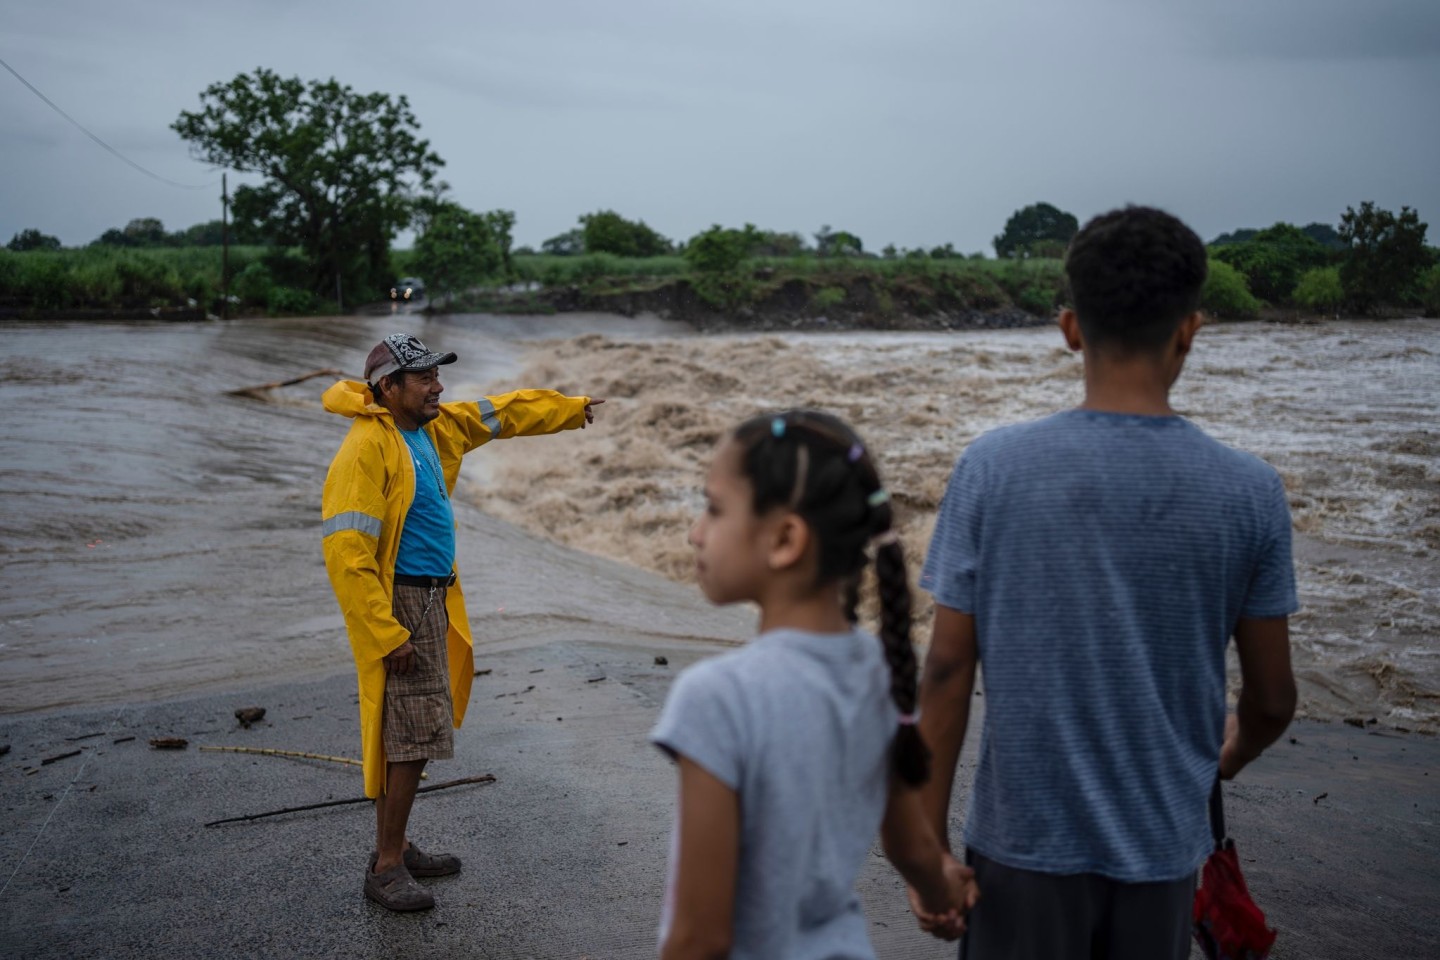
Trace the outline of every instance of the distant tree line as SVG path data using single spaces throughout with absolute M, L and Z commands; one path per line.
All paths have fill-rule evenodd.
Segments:
M 104 231 L 90 246 L 144 249 L 219 246 L 224 242 L 224 227 L 220 219 L 197 224 L 182 230 L 167 233 L 160 219 L 146 217 L 133 219 L 122 228 L 111 228 Z M 62 245 L 59 239 L 32 228 L 17 233 L 6 246 L 13 251 L 44 250 L 60 250 Z M 249 225 L 241 223 L 229 225 L 229 243 L 237 245 L 268 245 L 269 239 Z
M 1370 313 L 1382 307 L 1422 310 L 1440 316 L 1440 251 L 1425 244 L 1427 226 L 1413 209 L 1404 206 L 1397 215 L 1367 202 L 1343 212 L 1337 228 L 1315 222 L 1302 227 L 1285 223 L 1224 233 L 1209 244 L 1212 266 L 1205 307 L 1220 316 L 1254 317 L 1263 305 L 1294 307 L 1321 313 Z M 720 305 L 736 303 L 748 296 L 747 270 L 754 264 L 773 259 L 942 261 L 984 258 L 980 253 L 967 257 L 949 244 L 932 248 L 868 252 L 857 234 L 824 225 L 808 239 L 795 232 L 715 225 L 682 242 L 671 241 L 640 220 L 631 220 L 610 209 L 579 216 L 576 227 L 541 244 L 545 256 L 586 259 L 584 270 L 554 272 L 556 276 L 596 279 L 626 260 L 672 257 L 693 271 L 699 292 Z M 536 254 L 530 248 L 511 249 L 515 215 L 505 209 L 478 213 L 434 194 L 414 202 L 415 247 L 377 272 L 388 285 L 399 272 L 425 275 L 429 289 L 444 298 L 493 282 L 536 279 L 535 272 L 517 273 L 513 257 Z M 315 312 L 325 297 L 307 288 L 313 269 L 299 249 L 271 245 L 254 221 L 231 227 L 232 242 L 266 247 L 233 272 L 230 288 L 242 302 L 281 312 Z M 1052 260 L 1060 258 L 1077 225 L 1075 216 L 1041 202 L 1016 211 L 994 241 L 1003 261 Z M 148 250 L 214 246 L 220 241 L 220 222 L 212 221 L 169 233 L 156 218 L 137 218 L 121 228 L 107 230 L 87 249 Z M 17 233 L 7 246 L 12 251 L 57 251 L 61 242 L 34 228 Z
M 1282 222 L 1260 230 L 1243 229 L 1220 235 L 1209 245 L 1213 273 L 1230 269 L 1242 284 L 1233 291 L 1238 311 L 1253 312 L 1261 305 L 1292 306 L 1329 314 L 1343 310 L 1366 315 L 1381 307 L 1424 309 L 1427 313 L 1440 315 L 1440 251 L 1426 245 L 1427 224 L 1408 206 L 1396 214 L 1367 201 L 1356 207 L 1347 207 L 1335 228 L 1315 222 L 1302 227 Z
M 202 90 L 199 110 L 181 112 L 172 127 L 208 163 L 256 175 L 260 183 L 235 189 L 230 242 L 268 248 L 231 277 L 243 298 L 273 310 L 315 312 L 328 302 L 335 309 L 380 298 L 398 273 L 391 243 L 400 229 L 416 229 L 416 247 L 402 258 L 407 271 L 428 277 L 429 288 L 446 296 L 488 282 L 515 280 L 514 256 L 531 250 L 512 250 L 513 211 L 470 211 L 452 200 L 438 174 L 444 162 L 419 135 L 419 125 L 405 97 L 356 91 L 337 82 L 286 78 L 262 68 Z M 1261 303 L 1368 312 L 1384 305 L 1440 311 L 1440 256 L 1425 243 L 1426 226 L 1408 206 L 1395 214 L 1367 202 L 1345 211 L 1336 227 L 1279 223 L 1262 230 L 1236 230 L 1210 244 L 1215 301 L 1238 315 L 1255 312 Z M 630 259 L 678 257 L 717 292 L 736 281 L 748 263 L 767 258 L 911 261 L 985 259 L 981 253 L 963 254 L 949 244 L 926 248 L 868 250 L 857 233 L 824 225 L 809 238 L 787 231 L 713 226 L 680 243 L 670 240 L 644 222 L 607 209 L 581 215 L 573 228 L 541 243 L 541 252 L 555 257 L 600 256 Z M 1076 216 L 1049 203 L 1038 202 L 1014 211 L 992 243 L 1000 261 L 1058 261 L 1079 227 Z M 214 220 L 171 233 L 156 218 L 139 218 L 103 233 L 89 247 L 146 250 L 213 246 L 221 243 L 222 225 Z M 59 239 L 29 228 L 14 235 L 7 249 L 19 253 L 60 251 Z

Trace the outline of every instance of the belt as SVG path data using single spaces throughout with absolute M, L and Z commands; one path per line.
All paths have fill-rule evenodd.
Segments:
M 418 576 L 395 574 L 392 581 L 398 585 L 427 588 L 448 587 L 454 584 L 456 578 L 454 572 L 444 577 Z

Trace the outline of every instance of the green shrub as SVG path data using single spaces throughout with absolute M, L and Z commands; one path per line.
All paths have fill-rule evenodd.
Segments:
M 811 297 L 811 302 L 814 307 L 821 310 L 834 308 L 844 302 L 848 294 L 844 287 L 836 286 L 826 286 L 814 292 Z
M 88 259 L 76 264 L 70 271 L 68 280 L 76 302 L 101 307 L 117 303 L 122 299 L 123 287 L 121 278 L 113 263 L 100 260 Z
M 1011 296 L 1016 306 L 1032 314 L 1044 317 L 1054 314 L 1058 305 L 1056 295 L 1054 290 L 1043 285 L 1031 283 L 1025 286 Z
M 694 269 L 704 273 L 716 274 L 737 272 L 758 241 L 758 235 L 753 225 L 747 223 L 744 230 L 729 229 L 716 225 L 692 238 L 686 245 L 683 256 Z
M 197 274 L 190 277 L 185 284 L 185 291 L 188 299 L 192 300 L 203 309 L 209 310 L 210 306 L 219 295 L 218 286 L 213 284 L 209 277 Z
M 1297 304 L 1313 311 L 1328 313 L 1335 313 L 1344 301 L 1345 295 L 1338 265 L 1308 270 L 1300 278 L 1291 297 Z
M 601 279 L 618 273 L 617 256 L 607 253 L 594 253 L 576 257 L 572 274 L 576 283 L 587 284 L 593 283 Z
M 274 285 L 270 271 L 263 262 L 256 261 L 249 264 L 231 279 L 230 288 L 231 295 L 239 298 L 242 303 L 257 305 L 270 303 L 271 290 Z
M 0 299 L 8 299 L 16 296 L 16 292 L 19 276 L 22 269 L 22 257 L 5 249 L 0 249 Z
M 1430 267 L 1422 274 L 1419 282 L 1421 303 L 1426 316 L 1433 317 L 1440 317 L 1440 264 L 1435 264 Z
M 28 252 L 17 256 L 21 257 L 15 279 L 14 294 L 17 298 L 39 309 L 58 309 L 74 305 L 74 293 L 70 284 L 67 260 L 63 254 L 47 252 Z
M 1226 263 L 1240 271 L 1245 276 L 1248 288 L 1256 297 L 1271 303 L 1279 303 L 1288 297 L 1295 288 L 1301 274 L 1310 269 L 1326 265 L 1327 253 L 1325 247 L 1291 224 L 1277 223 L 1271 227 L 1257 232 L 1252 239 L 1215 246 L 1211 252 L 1212 258 Z
M 267 306 L 269 313 L 275 316 L 290 316 L 314 313 L 317 305 L 315 296 L 308 291 L 286 286 L 273 286 L 269 288 Z
M 184 290 L 177 271 L 169 264 L 143 254 L 119 256 L 113 266 L 120 285 L 120 297 L 122 301 L 135 304 L 154 305 L 172 302 L 184 297 Z
M 1209 273 L 1202 294 L 1201 307 L 1213 316 L 1233 319 L 1250 319 L 1258 315 L 1260 304 L 1251 293 L 1242 274 L 1227 263 L 1211 258 L 1209 262 Z

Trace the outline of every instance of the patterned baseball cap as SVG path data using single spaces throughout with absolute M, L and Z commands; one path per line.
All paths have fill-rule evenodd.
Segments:
M 380 378 L 399 371 L 424 371 L 440 365 L 454 363 L 457 358 L 457 354 L 432 352 L 423 342 L 413 335 L 395 333 L 386 337 L 369 352 L 365 367 L 365 379 L 367 383 L 374 383 Z

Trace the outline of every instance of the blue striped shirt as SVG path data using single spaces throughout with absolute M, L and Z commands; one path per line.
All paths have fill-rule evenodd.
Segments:
M 944 498 L 920 584 L 942 605 L 975 616 L 985 709 L 981 754 L 966 827 L 966 845 L 1006 865 L 1053 874 L 1098 873 L 1127 883 L 1175 880 L 1198 868 L 1211 847 L 1206 801 L 1217 771 L 1225 709 L 1225 649 L 1238 619 L 1285 616 L 1297 610 L 1288 506 L 1281 479 L 1265 462 L 1217 442 L 1185 419 L 1073 410 L 988 433 L 972 443 L 956 465 Z

